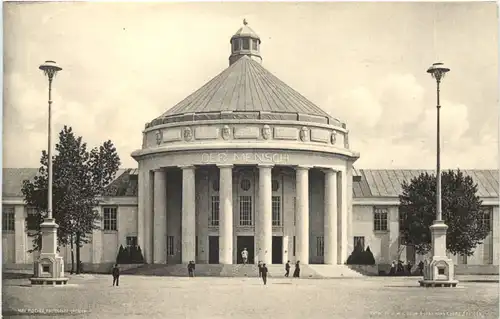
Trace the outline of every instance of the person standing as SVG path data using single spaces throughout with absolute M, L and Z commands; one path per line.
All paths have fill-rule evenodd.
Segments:
M 112 269 L 113 282 L 113 286 L 119 286 L 119 282 L 120 270 L 119 272 L 118 264 L 115 264 Z
M 263 276 L 262 275 L 262 263 L 260 260 L 258 263 L 259 277 Z
M 188 271 L 189 277 L 194 277 L 195 265 L 194 261 L 190 261 L 188 264 Z
M 261 273 L 264 285 L 268 284 L 267 283 L 267 280 L 268 270 L 265 263 L 263 263 L 261 269 Z
M 286 274 L 285 272 L 285 277 L 289 277 L 290 267 L 290 261 L 287 261 L 286 266 L 285 264 L 285 268 Z
M 246 248 L 245 247 L 241 253 L 242 258 L 243 262 L 243 264 L 247 264 L 248 262 L 248 252 Z
M 295 267 L 293 275 L 294 278 L 299 278 L 300 276 L 300 261 L 297 261 L 295 265 Z

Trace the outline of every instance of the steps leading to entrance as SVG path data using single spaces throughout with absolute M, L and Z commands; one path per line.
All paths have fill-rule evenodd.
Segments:
M 152 276 L 165 276 L 184 277 L 188 277 L 187 264 L 175 264 L 171 265 L 165 264 L 149 264 L 138 268 L 124 271 L 120 272 L 123 274 L 135 275 Z M 212 264 L 197 264 L 195 271 L 195 276 L 206 277 L 213 277 L 220 276 L 222 269 L 224 265 Z
M 309 267 L 320 276 L 324 278 L 353 278 L 364 277 L 364 275 L 350 268 L 346 265 L 336 265 L 314 264 L 309 265 Z
M 237 264 L 233 265 L 223 265 L 222 271 L 220 272 L 220 276 L 225 277 L 258 277 L 258 269 L 257 265 L 253 264 Z
M 245 265 L 241 264 L 228 265 L 216 264 L 196 264 L 195 276 L 200 277 L 258 277 L 258 267 L 254 264 L 249 264 Z M 327 265 L 313 264 L 311 265 L 301 265 L 301 269 L 300 278 L 350 278 L 363 277 L 364 275 L 356 271 L 351 269 L 346 265 Z M 124 274 L 150 276 L 163 276 L 188 277 L 187 264 L 177 264 L 173 265 L 163 264 L 148 264 L 138 268 L 121 271 Z M 272 264 L 267 266 L 269 272 L 268 274 L 270 278 L 284 278 L 285 268 L 285 264 Z M 292 278 L 294 270 L 294 265 L 291 265 L 290 274 Z

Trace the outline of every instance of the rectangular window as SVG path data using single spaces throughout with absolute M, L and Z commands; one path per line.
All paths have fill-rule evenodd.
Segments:
M 117 207 L 105 207 L 103 208 L 104 212 L 103 217 L 104 230 L 107 231 L 117 231 Z
M 173 256 L 175 253 L 174 247 L 175 249 L 174 240 L 174 236 L 168 236 L 167 239 L 167 255 L 169 256 Z
M 136 247 L 137 245 L 137 236 L 127 236 L 126 239 L 126 245 L 129 247 Z
M 491 231 L 491 212 L 490 208 L 482 208 L 481 211 L 481 221 L 482 225 L 486 228 L 488 232 Z
M 240 203 L 240 226 L 252 226 L 252 197 L 250 196 L 240 196 L 239 205 Z
M 26 223 L 28 232 L 29 231 L 33 231 L 38 229 L 40 222 L 39 214 L 38 213 L 36 209 L 32 207 L 27 207 L 27 218 Z
M 250 49 L 250 45 L 249 43 L 250 39 L 245 39 L 241 40 L 243 41 L 243 50 L 248 50 Z
M 254 50 L 258 50 L 258 40 L 253 39 L 252 42 L 252 49 Z
M 316 237 L 316 256 L 321 257 L 325 256 L 324 255 L 324 237 L 322 236 L 318 236 L 320 237 Z
M 294 222 L 294 225 L 296 225 L 296 197 L 294 197 L 293 200 L 293 205 L 294 219 L 293 218 Z
M 374 230 L 377 231 L 387 231 L 388 229 L 388 209 L 386 208 L 381 208 L 375 207 L 374 210 Z
M 365 246 L 365 238 L 362 236 L 355 236 L 353 241 L 354 247 L 357 247 L 358 245 L 359 244 L 364 250 Z
M 401 234 L 403 231 L 405 223 L 406 215 L 405 213 L 400 210 L 399 211 L 399 233 Z
M 240 48 L 240 40 L 238 39 L 235 40 L 234 39 L 232 43 L 233 47 L 233 52 L 238 51 Z
M 272 225 L 275 226 L 281 226 L 281 197 L 279 196 L 272 196 Z
M 293 236 L 293 256 L 297 255 L 296 254 L 296 238 L 297 237 Z
M 15 210 L 13 206 L 3 206 L 2 209 L 2 230 L 5 231 L 15 231 Z
M 219 217 L 220 203 L 220 199 L 218 195 L 216 196 L 211 196 L 211 209 L 209 223 L 210 226 L 219 226 Z

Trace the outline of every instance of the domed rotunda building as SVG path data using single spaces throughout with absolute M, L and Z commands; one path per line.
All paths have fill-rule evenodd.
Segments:
M 192 260 L 197 263 L 197 275 L 252 276 L 258 274 L 256 266 L 243 267 L 230 265 L 242 262 L 242 251 L 246 248 L 250 263 L 276 264 L 268 268 L 272 276 L 283 276 L 283 263 L 301 261 L 303 277 L 334 277 L 360 276 L 351 266 L 343 266 L 355 246 L 371 250 L 377 264 L 362 271 L 374 274 L 389 271 L 392 261 L 401 260 L 416 265 L 426 257 L 401 240 L 401 222 L 405 218 L 399 211 L 401 185 L 424 172 L 435 174 L 433 170 L 409 169 L 357 169 L 352 166 L 360 155 L 350 149 L 346 125 L 328 114 L 274 76 L 261 65 L 260 37 L 245 23 L 230 39 L 229 67 L 192 94 L 147 124 L 143 133 L 142 149 L 131 153 L 139 168 L 121 168 L 100 199 L 96 210 L 101 218 L 98 227 L 88 234 L 90 241 L 81 247 L 80 256 L 84 271 L 109 273 L 113 265 L 118 261 L 122 270 L 131 268 L 132 273 L 187 276 L 185 264 Z M 33 180 L 39 173 L 38 168 L 2 168 L 2 265 L 4 269 L 32 269 L 38 253 L 30 253 L 38 226 L 29 222 L 29 216 L 38 214 L 34 208 L 27 205 L 21 190 L 24 180 Z M 500 261 L 500 223 L 498 170 L 461 170 L 476 182 L 483 207 L 482 222 L 490 226 L 489 234 L 476 248 L 472 256 L 449 256 L 455 264 L 455 274 L 497 274 Z M 71 269 L 72 251 L 70 245 L 59 248 L 67 269 Z M 142 267 L 142 258 L 129 252 L 140 250 L 148 266 Z
M 281 81 L 263 67 L 260 51 L 261 39 L 244 20 L 244 25 L 231 38 L 231 52 L 229 58 L 229 67 L 192 94 L 146 125 L 142 148 L 132 154 L 139 166 L 138 213 L 138 242 L 148 263 L 186 263 L 190 262 L 231 264 L 241 262 L 241 251 L 247 249 L 250 263 L 279 264 L 291 260 L 307 263 L 343 264 L 352 248 L 351 237 L 352 165 L 360 155 L 349 148 L 346 125 L 327 113 Z M 324 251 L 321 257 L 314 257 L 318 248 Z M 314 240 L 318 234 L 322 240 Z

